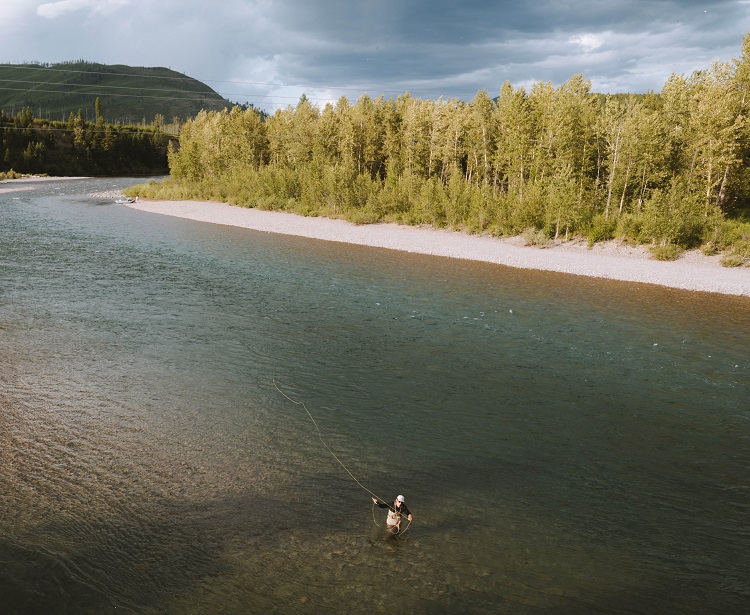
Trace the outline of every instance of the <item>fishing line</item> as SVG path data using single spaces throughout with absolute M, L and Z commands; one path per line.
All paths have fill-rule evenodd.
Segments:
M 386 504 L 388 508 L 399 516 L 404 516 L 401 512 L 397 511 L 390 505 L 376 494 L 370 490 L 359 481 L 328 445 L 323 438 L 322 434 L 317 422 L 303 401 L 298 401 L 293 399 L 284 393 L 273 380 L 273 385 L 280 394 L 293 404 L 302 406 L 314 425 L 319 439 L 323 445 L 338 463 L 357 484 L 361 488 L 377 500 Z M 372 510 L 373 516 L 373 520 L 378 527 L 382 527 L 375 520 L 374 510 L 375 504 L 373 502 Z M 405 530 L 397 533 L 402 534 L 407 531 L 411 523 L 410 520 Z
M 313 423 L 315 427 L 318 437 L 323 445 L 353 480 L 364 490 L 372 496 L 381 501 L 383 501 L 379 496 L 371 491 L 358 480 L 323 439 L 322 434 L 315 419 L 308 409 L 303 401 L 297 401 L 291 398 L 278 388 L 274 379 L 273 383 L 278 392 L 291 402 L 297 405 L 301 405 Z

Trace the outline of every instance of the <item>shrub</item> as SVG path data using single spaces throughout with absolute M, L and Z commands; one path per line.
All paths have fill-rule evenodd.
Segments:
M 517 197 L 511 207 L 511 223 L 515 232 L 531 227 L 537 229 L 543 227 L 545 216 L 545 200 L 546 196 L 542 188 L 533 184 L 526 186 L 523 199 Z
M 490 217 L 490 221 L 487 229 L 491 234 L 496 236 L 509 235 L 513 234 L 513 225 L 511 219 L 511 214 L 509 202 L 511 200 L 505 192 L 494 196 L 489 213 Z
M 727 226 L 728 231 L 724 237 L 727 249 L 724 254 L 721 260 L 721 264 L 726 267 L 737 267 L 746 264 L 750 259 L 750 225 L 747 223 L 736 222 Z
M 661 245 L 672 244 L 687 246 L 699 245 L 705 229 L 709 222 L 704 201 L 700 195 L 691 193 L 683 181 L 674 179 L 667 191 L 655 190 L 645 205 L 642 220 L 641 238 L 644 242 L 651 241 L 659 241 Z
M 577 233 L 589 226 L 591 216 L 589 204 L 593 196 L 581 192 L 581 188 L 571 175 L 569 167 L 546 181 L 544 191 L 545 197 L 544 220 L 544 228 L 550 236 L 556 238 L 562 234 L 567 238 L 570 233 Z
M 725 267 L 738 267 L 743 265 L 747 259 L 739 254 L 731 252 L 723 255 L 720 261 L 721 265 Z
M 736 220 L 722 220 L 712 226 L 710 230 L 704 237 L 705 245 L 712 244 L 716 251 L 725 250 L 733 250 L 746 255 L 750 254 L 750 223 Z
M 612 215 L 608 220 L 603 214 L 597 214 L 591 221 L 588 231 L 588 242 L 590 246 L 599 241 L 608 241 L 614 237 L 617 226 L 617 221 Z
M 366 207 L 349 210 L 346 215 L 346 219 L 350 222 L 359 225 L 373 224 L 379 222 L 379 213 L 369 206 Z
M 653 246 L 649 250 L 657 260 L 666 261 L 672 261 L 677 260 L 683 251 L 682 247 L 676 244 L 666 242 L 662 244 Z
M 711 256 L 715 255 L 719 253 L 719 249 L 717 245 L 712 241 L 708 241 L 702 245 L 700 249 L 703 254 L 707 256 Z
M 480 234 L 486 231 L 494 220 L 496 205 L 492 195 L 491 188 L 481 187 L 471 187 L 470 192 L 470 200 L 469 209 L 465 221 L 465 228 L 468 232 Z
M 18 173 L 11 168 L 10 170 L 4 173 L 0 172 L 0 179 L 6 180 L 17 179 L 23 177 L 23 175 L 19 173 Z
M 525 245 L 530 246 L 534 246 L 543 248 L 549 246 L 550 240 L 543 231 L 532 227 L 528 227 L 523 231 L 521 235 L 525 242 Z
M 637 242 L 642 233 L 642 221 L 640 216 L 632 213 L 626 213 L 619 216 L 617 219 L 615 231 L 615 235 L 621 238 L 625 241 L 633 241 Z
M 417 218 L 420 223 L 427 224 L 439 227 L 444 226 L 446 222 L 446 210 L 450 208 L 449 204 L 452 199 L 446 193 L 440 181 L 435 178 L 431 178 L 422 185 L 419 195 L 416 208 Z

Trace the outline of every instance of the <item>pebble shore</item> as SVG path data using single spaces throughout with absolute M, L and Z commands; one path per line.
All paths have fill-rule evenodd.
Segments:
M 367 225 L 356 225 L 342 220 L 304 216 L 283 212 L 275 212 L 239 207 L 213 201 L 161 201 L 140 199 L 138 203 L 121 204 L 135 209 L 204 222 L 240 227 L 261 231 L 431 255 L 493 263 L 517 268 L 541 270 L 623 281 L 653 284 L 671 288 L 750 297 L 750 267 L 728 268 L 721 266 L 719 255 L 707 256 L 698 250 L 685 251 L 675 262 L 656 261 L 645 246 L 630 246 L 614 241 L 598 243 L 591 248 L 583 241 L 557 241 L 543 248 L 526 245 L 522 237 L 502 238 L 474 235 L 448 230 L 383 223 Z M 33 178 L 3 181 L 0 194 L 35 189 L 25 183 L 79 178 Z M 89 195 L 96 198 L 117 200 L 125 199 L 119 191 L 112 190 Z

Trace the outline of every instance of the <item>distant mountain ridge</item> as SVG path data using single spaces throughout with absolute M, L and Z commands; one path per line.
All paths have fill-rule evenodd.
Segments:
M 101 113 L 107 123 L 135 124 L 143 121 L 150 122 L 159 114 L 169 123 L 175 116 L 182 120 L 196 116 L 201 109 L 217 111 L 235 106 L 207 85 L 193 78 L 164 67 L 136 67 L 125 65 L 106 65 L 82 60 L 55 64 L 0 64 L 0 109 L 10 116 L 29 106 L 36 117 L 58 121 L 67 121 L 70 113 L 77 114 L 79 108 L 86 119 L 94 120 L 96 98 L 100 99 Z

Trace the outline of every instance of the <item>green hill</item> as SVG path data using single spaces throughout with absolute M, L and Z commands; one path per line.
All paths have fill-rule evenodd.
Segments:
M 155 116 L 162 115 L 168 123 L 176 116 L 183 120 L 196 115 L 202 109 L 217 111 L 234 105 L 205 84 L 170 69 L 158 67 L 148 68 L 123 65 L 106 65 L 82 61 L 56 64 L 0 64 L 0 110 L 12 116 L 24 107 L 30 107 L 36 117 L 59 121 L 67 121 L 70 113 L 77 114 L 79 108 L 86 119 L 93 120 L 96 97 L 100 99 L 101 113 L 107 123 L 130 124 L 153 121 Z

